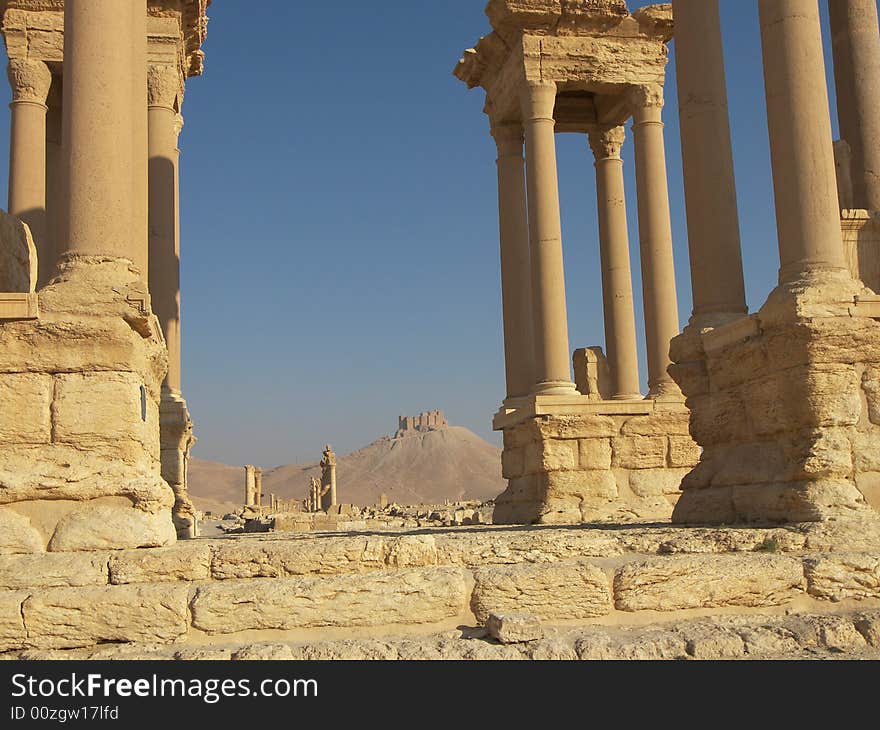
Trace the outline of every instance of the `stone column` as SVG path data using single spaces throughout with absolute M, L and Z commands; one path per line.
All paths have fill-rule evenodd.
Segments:
M 133 149 L 132 162 L 134 171 L 132 188 L 134 260 L 135 265 L 141 273 L 144 281 L 148 282 L 149 259 L 148 208 L 148 91 L 147 76 L 148 54 L 147 21 L 147 0 L 130 0 L 134 3 L 130 70 L 134 77 L 132 87 L 133 97 L 132 102 L 133 122 L 130 134 Z
M 131 138 L 135 115 L 132 102 L 132 71 L 129 62 L 132 56 L 135 3 L 121 3 L 116 0 L 77 0 L 65 4 L 64 161 L 64 176 L 67 182 L 67 231 L 63 247 L 65 253 L 122 258 L 134 261 L 139 254 L 134 236 L 133 159 L 134 145 L 121 143 Z
M 676 68 L 677 72 L 681 137 L 693 301 L 693 324 L 697 329 L 720 324 L 747 313 L 742 258 L 719 9 L 717 0 L 674 0 Z
M 45 247 L 48 256 L 40 259 L 40 285 L 45 284 L 52 277 L 57 259 L 59 242 L 63 240 L 64 234 L 62 225 L 63 212 L 66 208 L 64 201 L 64 181 L 62 171 L 63 164 L 62 143 L 62 126 L 63 120 L 62 97 L 62 76 L 54 76 L 47 102 L 48 108 L 46 134 L 46 217 L 47 239 Z
M 624 127 L 593 127 L 589 133 L 589 141 L 595 158 L 598 211 L 606 348 L 611 371 L 613 399 L 641 399 L 630 261 L 623 167 L 621 149 L 625 139 Z
M 846 267 L 841 233 L 828 99 L 818 4 L 816 0 L 759 0 L 764 68 L 781 265 L 780 285 L 803 279 L 815 271 L 841 270 Z
M 491 130 L 498 149 L 498 189 L 500 233 L 501 275 L 507 392 L 507 400 L 519 398 L 529 395 L 535 382 L 534 369 L 534 355 L 529 238 L 526 204 L 522 124 L 495 124 Z
M 861 209 L 880 210 L 880 35 L 876 0 L 829 0 L 829 4 L 834 60 L 834 69 L 839 123 L 841 136 L 850 146 L 852 166 L 853 206 Z
M 247 465 L 244 467 L 245 473 L 245 506 L 250 507 L 255 505 L 256 501 L 256 486 L 255 467 L 251 465 Z
M 255 501 L 257 506 L 262 506 L 263 501 L 262 480 L 262 468 L 256 467 L 254 471 L 255 489 Z
M 556 157 L 554 109 L 557 89 L 554 82 L 530 83 L 524 85 L 521 91 L 521 103 L 525 134 L 527 190 L 533 311 L 534 367 L 533 393 L 537 395 L 576 395 L 576 388 L 571 379 L 570 360 Z
M 634 118 L 633 129 L 634 137 L 644 312 L 647 347 L 649 398 L 681 397 L 680 392 L 666 370 L 670 364 L 669 350 L 670 341 L 679 334 L 678 310 L 672 247 L 672 239 L 662 115 L 664 102 L 662 86 L 635 87 L 630 95 Z
M 8 76 L 12 89 L 8 203 L 9 213 L 17 217 L 29 226 L 37 248 L 39 284 L 45 281 L 45 273 L 54 263 L 54 253 L 50 248 L 47 226 L 46 201 L 46 158 L 47 100 L 52 80 L 51 72 L 43 61 L 12 59 L 8 66 Z

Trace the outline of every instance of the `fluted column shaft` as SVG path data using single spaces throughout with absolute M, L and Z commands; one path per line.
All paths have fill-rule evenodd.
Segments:
M 666 370 L 670 364 L 669 350 L 670 342 L 679 332 L 678 310 L 672 244 L 671 224 L 662 116 L 663 90 L 660 86 L 635 88 L 630 95 L 634 118 L 633 127 L 635 154 L 643 296 L 647 350 L 649 398 L 678 395 L 679 390 Z
M 556 156 L 554 111 L 556 94 L 555 82 L 526 83 L 521 90 L 521 103 L 526 145 L 526 167 L 532 284 L 535 383 L 532 391 L 539 395 L 576 395 L 576 389 L 571 379 L 569 347 Z
M 589 131 L 589 141 L 595 158 L 596 180 L 606 348 L 612 377 L 613 399 L 641 399 L 630 259 L 623 166 L 620 152 L 626 137 L 624 127 L 595 127 Z
M 520 124 L 493 125 L 492 133 L 497 145 L 498 188 L 503 322 L 507 391 L 507 399 L 513 399 L 529 395 L 535 382 L 530 259 L 523 149 L 523 130 Z
M 180 300 L 178 211 L 179 192 L 177 182 L 179 116 L 175 105 L 179 92 L 179 71 L 172 66 L 154 66 L 149 69 L 148 79 L 149 101 L 149 281 L 153 310 L 159 319 L 165 335 L 169 356 L 169 369 L 164 386 L 174 395 L 180 395 L 181 387 Z
M 135 260 L 138 252 L 134 236 L 133 177 L 133 144 L 121 142 L 130 139 L 134 123 L 132 71 L 128 62 L 134 45 L 135 11 L 139 4 L 115 0 L 78 0 L 64 4 L 65 35 L 64 62 L 65 74 L 63 108 L 64 112 L 64 176 L 67 181 L 67 234 L 61 251 L 89 255 L 105 255 Z
M 721 322 L 733 315 L 747 314 L 742 258 L 719 9 L 717 0 L 674 0 L 676 62 L 682 151 L 693 301 L 693 322 L 699 327 Z
M 765 81 L 781 266 L 780 284 L 796 281 L 815 271 L 846 269 L 842 241 L 830 118 L 818 4 L 817 0 L 759 0 Z
M 8 74 L 12 89 L 8 201 L 9 213 L 17 217 L 29 226 L 37 248 L 39 284 L 45 281 L 45 273 L 54 263 L 53 251 L 49 247 L 46 206 L 46 123 L 48 107 L 46 103 L 52 80 L 51 73 L 45 63 L 35 60 L 14 60 L 9 61 Z
M 876 0 L 829 0 L 834 62 L 834 68 L 840 135 L 850 145 L 852 170 L 853 204 L 858 208 L 880 211 L 880 34 Z

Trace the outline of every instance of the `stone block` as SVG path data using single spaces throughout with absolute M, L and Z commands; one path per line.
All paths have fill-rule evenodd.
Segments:
M 54 387 L 54 381 L 50 375 L 32 374 L 0 374 L 0 444 L 48 444 L 51 440 L 51 424 L 50 411 Z
M 23 648 L 28 645 L 27 636 L 21 610 L 22 605 L 30 593 L 18 591 L 0 591 L 0 652 Z
M 880 612 L 874 611 L 858 615 L 854 621 L 854 626 L 864 638 L 868 645 L 875 648 L 880 648 Z
M 723 487 L 697 488 L 685 488 L 675 507 L 672 518 L 673 523 L 688 525 L 713 524 L 730 524 L 735 522 L 737 515 L 733 501 L 733 488 L 728 486 Z
M 541 439 L 560 439 L 565 440 L 589 438 L 609 438 L 618 434 L 619 430 L 613 418 L 603 416 L 549 416 L 534 420 L 534 427 Z
M 117 441 L 133 441 L 144 444 L 158 440 L 158 429 L 151 440 L 146 434 L 147 418 L 142 409 L 141 378 L 133 373 L 109 372 L 65 374 L 58 377 L 55 398 L 52 408 L 56 442 L 73 444 L 82 447 L 87 445 L 113 443 Z
M 467 589 L 463 571 L 458 568 L 425 568 L 340 576 L 274 579 L 255 581 L 228 581 L 200 586 L 191 604 L 194 627 L 210 634 L 224 634 L 257 629 L 294 629 L 316 627 L 364 627 L 394 624 L 425 624 L 438 622 L 459 615 L 467 603 Z
M 704 448 L 711 445 L 735 443 L 744 439 L 752 431 L 747 421 L 744 403 L 738 395 L 732 392 L 715 392 L 702 396 L 694 396 L 688 399 L 688 405 L 691 410 L 690 417 L 690 430 L 693 437 Z
M 586 470 L 602 470 L 611 468 L 612 454 L 611 441 L 607 438 L 590 438 L 579 440 L 579 452 L 580 468 Z
M 629 471 L 629 487 L 638 497 L 653 497 L 680 494 L 682 481 L 689 471 L 688 469 L 645 469 Z
M 609 470 L 582 470 L 578 471 L 557 472 L 541 475 L 539 478 L 544 488 L 544 492 L 547 497 L 574 497 L 581 499 L 586 497 L 608 499 L 615 499 L 618 495 L 617 483 L 613 473 Z
M 689 436 L 689 412 L 683 408 L 681 412 L 669 413 L 659 413 L 642 416 L 634 416 L 625 421 L 621 428 L 621 435 L 628 436 Z
M 502 453 L 502 475 L 504 479 L 510 479 L 520 477 L 525 474 L 525 447 L 505 447 Z
M 484 624 L 491 613 L 527 613 L 545 621 L 583 619 L 606 615 L 611 611 L 611 598 L 609 580 L 603 571 L 590 563 L 579 562 L 536 565 L 525 564 L 485 567 L 475 570 L 475 585 L 471 600 L 471 608 L 478 623 Z
M 29 227 L 17 218 L 0 210 L 0 293 L 30 293 L 35 291 L 38 269 L 37 251 Z M 2 402 L 5 408 L 6 403 L 5 398 Z M 6 28 L 4 23 L 4 34 Z
M 851 598 L 857 599 L 880 598 L 880 554 L 848 553 L 835 553 L 809 557 L 804 560 L 804 568 L 809 593 L 818 598 L 835 601 Z
M 108 581 L 107 565 L 109 553 L 43 553 L 45 554 L 0 556 L 0 589 L 8 590 L 70 586 L 106 585 Z
M 553 439 L 533 443 L 525 449 L 525 469 L 527 474 L 538 474 L 555 471 L 577 470 L 579 461 L 578 440 L 572 440 L 563 441 Z
M 23 603 L 23 616 L 30 643 L 40 648 L 72 648 L 112 642 L 171 643 L 187 633 L 187 613 L 188 585 L 173 585 L 114 586 L 89 588 L 55 588 L 35 593 Z
M 670 467 L 676 468 L 693 467 L 700 461 L 702 450 L 700 446 L 688 435 L 684 436 L 670 436 L 668 439 L 669 444 L 668 461 Z
M 667 463 L 667 438 L 660 436 L 629 436 L 612 439 L 613 457 L 613 465 L 620 468 L 633 469 L 652 469 L 665 467 Z
M 164 548 L 120 551 L 111 555 L 109 562 L 109 580 L 114 585 L 210 580 L 211 575 L 212 552 L 209 545 L 202 545 L 183 542 L 171 547 Z
M 857 629 L 851 620 L 841 616 L 822 616 L 817 619 L 816 635 L 819 645 L 834 652 L 842 653 L 847 652 L 856 652 L 865 648 L 867 644 L 865 638 Z
M 45 541 L 40 533 L 31 523 L 29 518 L 9 508 L 0 508 L 0 555 L 38 553 L 45 551 Z
M 686 639 L 672 631 L 654 630 L 627 632 L 616 637 L 602 630 L 588 633 L 576 642 L 576 651 L 581 660 L 611 661 L 615 660 L 636 661 L 671 660 L 683 659 L 687 657 Z
M 503 644 L 514 644 L 540 640 L 544 635 L 543 629 L 539 619 L 533 615 L 523 614 L 497 614 L 491 613 L 486 622 L 486 629 L 491 637 Z
M 629 612 L 643 610 L 670 611 L 682 609 L 722 607 L 726 606 L 757 607 L 782 605 L 802 594 L 805 586 L 801 561 L 789 557 L 757 555 L 671 556 L 660 559 L 654 558 L 627 564 L 618 570 L 614 579 L 614 600 L 616 609 Z
M 853 516 L 868 509 L 861 494 L 851 481 L 826 479 L 814 481 L 767 484 L 747 484 L 733 488 L 731 494 L 738 521 L 760 523 L 774 522 L 779 523 L 814 522 L 834 518 Z
M 176 543 L 176 533 L 171 517 L 170 511 L 153 514 L 136 509 L 106 505 L 87 504 L 70 513 L 59 522 L 49 543 L 48 550 L 54 552 L 83 551 L 114 549 L 161 547 Z
M 868 408 L 868 416 L 871 423 L 875 425 L 880 425 L 880 367 L 872 365 L 868 365 L 863 372 L 861 387 L 865 394 Z

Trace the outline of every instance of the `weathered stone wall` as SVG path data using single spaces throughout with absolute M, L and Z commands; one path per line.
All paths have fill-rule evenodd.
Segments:
M 281 642 L 327 630 L 368 631 L 423 633 L 483 623 L 490 613 L 527 612 L 545 623 L 573 622 L 609 625 L 640 624 L 665 617 L 692 618 L 726 612 L 757 615 L 766 610 L 828 611 L 841 604 L 862 609 L 880 608 L 880 557 L 876 552 L 877 524 L 866 520 L 838 533 L 816 524 L 773 529 L 591 528 L 562 529 L 478 528 L 425 534 L 268 537 L 184 542 L 169 548 L 40 555 L 0 554 L 0 652 L 89 648 L 104 643 L 177 646 L 177 652 L 240 642 L 263 631 Z
M 24 541 L 39 550 L 62 551 L 166 545 L 175 539 L 170 513 L 175 496 L 159 474 L 159 387 L 168 361 L 157 319 L 151 315 L 144 286 L 128 261 L 97 257 L 69 256 L 60 263 L 57 276 L 39 293 L 40 319 L 0 322 L 0 503 L 27 519 L 36 532 Z
M 775 522 L 821 520 L 843 516 L 880 506 L 880 462 L 875 458 L 880 432 L 880 322 L 862 314 L 855 296 L 871 294 L 844 275 L 826 274 L 821 282 L 774 293 L 759 313 L 695 337 L 689 332 L 673 341 L 673 375 L 688 398 L 691 435 L 704 449 L 699 465 L 683 482 L 683 495 L 676 508 L 674 521 L 695 523 Z
M 600 521 L 668 520 L 678 497 L 681 481 L 699 459 L 699 450 L 688 433 L 688 414 L 682 405 L 666 404 L 669 410 L 646 415 L 541 416 L 504 430 L 503 475 L 509 482 L 508 489 L 496 499 L 494 521 L 499 524 L 520 522 L 565 523 Z

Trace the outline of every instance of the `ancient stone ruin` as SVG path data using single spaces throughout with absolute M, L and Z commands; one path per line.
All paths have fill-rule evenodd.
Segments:
M 490 0 L 486 10 L 492 30 L 455 68 L 458 79 L 485 91 L 491 132 L 497 142 L 500 236 L 507 396 L 493 422 L 504 438 L 503 469 L 509 483 L 488 525 L 481 504 L 405 509 L 387 503 L 360 511 L 338 502 L 335 452 L 327 445 L 303 511 L 262 490 L 262 469 L 245 466 L 244 510 L 274 525 L 275 534 L 198 539 L 198 527 L 186 490 L 186 461 L 194 436 L 180 384 L 177 146 L 185 79 L 201 72 L 208 0 L 0 0 L 13 94 L 9 214 L 0 219 L 0 658 L 310 659 L 327 658 L 652 659 L 880 655 L 880 308 L 876 222 L 880 204 L 880 34 L 875 0 L 831 0 L 832 39 L 842 140 L 832 141 L 818 0 L 758 0 L 780 253 L 779 284 L 755 314 L 746 305 L 718 0 L 679 0 L 630 12 L 623 0 Z M 595 155 L 606 346 L 569 349 L 555 146 L 555 133 L 582 134 Z M 662 117 L 665 70 L 674 33 L 694 313 L 681 332 L 677 318 Z M 622 161 L 631 117 L 649 376 L 639 381 Z M 397 439 L 447 427 L 445 416 L 438 411 L 400 420 Z M 611 524 L 534 527 L 539 522 Z
M 415 417 L 409 416 L 400 416 L 398 429 L 394 437 L 395 439 L 405 437 L 417 433 L 426 433 L 444 429 L 449 427 L 448 422 L 443 411 L 439 410 L 424 412 Z
M 469 86 L 484 89 L 490 129 L 497 145 L 507 396 L 493 426 L 504 433 L 504 473 L 510 488 L 496 501 L 495 522 L 576 522 L 607 518 L 667 519 L 671 515 L 681 480 L 698 461 L 699 450 L 690 437 L 683 395 L 669 374 L 669 341 L 679 332 L 662 121 L 664 75 L 673 25 L 671 6 L 648 6 L 631 15 L 624 2 L 493 2 L 486 9 L 494 31 L 465 53 L 454 74 Z M 598 347 L 575 352 L 576 384 L 571 379 L 554 134 L 581 134 L 595 156 L 607 359 Z M 645 329 L 648 346 L 648 393 L 644 398 L 639 380 L 622 158 L 627 136 L 624 125 L 631 116 L 636 165 Z

